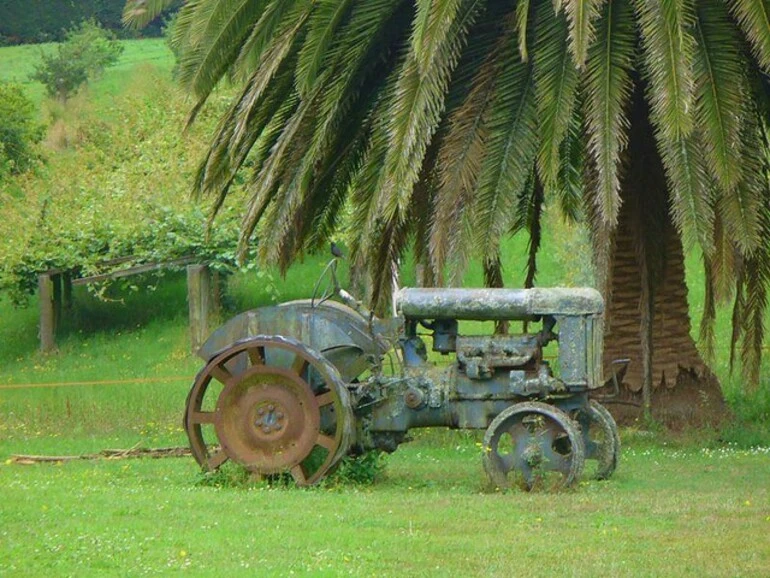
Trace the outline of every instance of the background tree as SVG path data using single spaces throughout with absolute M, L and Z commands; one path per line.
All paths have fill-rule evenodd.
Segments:
M 525 229 L 531 238 L 525 285 L 534 283 L 544 201 L 572 216 L 585 215 L 590 225 L 598 274 L 608 302 L 607 362 L 619 354 L 632 357 L 626 395 L 633 399 L 641 389 L 646 405 L 655 390 L 668 400 L 659 407 L 692 416 L 700 399 L 719 403 L 721 392 L 691 340 L 683 265 L 683 252 L 699 248 L 707 275 L 707 300 L 702 331 L 708 352 L 716 300 L 734 297 L 734 343 L 742 339 L 743 368 L 749 383 L 757 384 L 770 260 L 764 241 L 770 233 L 770 205 L 763 152 L 770 64 L 770 3 L 765 0 L 521 0 L 514 2 L 467 0 L 202 0 L 186 3 L 180 12 L 174 40 L 181 51 L 180 80 L 197 97 L 192 119 L 222 78 L 232 78 L 242 89 L 221 122 L 194 186 L 197 193 L 214 195 L 216 209 L 221 206 L 239 169 L 248 164 L 250 201 L 244 209 L 241 248 L 258 238 L 260 257 L 285 267 L 301 253 L 322 245 L 338 226 L 345 207 L 352 207 L 352 259 L 370 271 L 373 304 L 386 303 L 390 265 L 410 248 L 425 267 L 428 283 L 456 283 L 470 257 L 482 258 L 490 281 L 499 281 L 499 239 Z M 167 0 L 129 0 L 123 17 L 131 24 L 148 20 L 167 4 Z
M 12 83 L 0 83 L 0 182 L 6 174 L 15 174 L 27 170 L 33 166 L 39 157 L 34 146 L 42 139 L 44 128 L 37 120 L 37 111 L 33 103 L 29 100 L 20 86 Z
M 51 53 L 41 53 L 41 62 L 35 67 L 35 71 L 29 78 L 45 85 L 48 95 L 64 102 L 89 80 L 101 74 L 106 68 L 116 64 L 124 49 L 113 33 L 104 29 L 94 21 L 85 21 L 67 33 L 65 41 L 59 44 L 56 51 Z

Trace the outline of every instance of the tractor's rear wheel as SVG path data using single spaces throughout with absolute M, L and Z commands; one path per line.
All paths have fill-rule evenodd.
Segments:
M 578 423 L 582 431 L 586 453 L 586 469 L 585 474 L 593 479 L 602 480 L 608 479 L 614 472 L 619 462 L 621 442 L 617 426 L 613 417 L 605 407 L 595 400 L 590 400 L 586 406 L 574 412 L 573 417 Z
M 259 476 L 289 472 L 298 486 L 312 485 L 327 475 L 348 452 L 352 438 L 354 419 L 347 389 L 336 368 L 322 356 L 295 339 L 281 336 L 255 336 L 235 343 L 214 355 L 197 376 L 188 397 L 184 423 L 194 457 L 204 470 L 214 470 L 230 459 Z
M 492 483 L 499 488 L 508 488 L 517 485 L 528 491 L 537 489 L 554 490 L 574 485 L 580 477 L 584 463 L 584 443 L 578 426 L 565 412 L 554 406 L 539 402 L 522 402 L 508 407 L 495 418 L 486 431 L 483 443 L 483 465 Z

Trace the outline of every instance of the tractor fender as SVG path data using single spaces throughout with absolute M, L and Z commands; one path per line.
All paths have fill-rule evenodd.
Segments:
M 372 366 L 372 359 L 378 360 L 390 347 L 386 341 L 375 336 L 369 321 L 347 305 L 332 301 L 297 300 L 274 306 L 259 308 L 240 313 L 215 330 L 198 351 L 197 355 L 207 361 L 214 355 L 237 341 L 258 335 L 280 335 L 294 338 L 313 350 L 318 351 L 336 367 L 345 382 L 350 382 Z

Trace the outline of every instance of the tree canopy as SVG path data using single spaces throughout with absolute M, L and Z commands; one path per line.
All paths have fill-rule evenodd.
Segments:
M 124 49 L 114 35 L 100 26 L 94 21 L 85 21 L 78 26 L 68 31 L 65 40 L 57 46 L 56 52 L 41 54 L 41 61 L 36 65 L 35 70 L 29 79 L 41 82 L 45 87 L 49 96 L 65 101 L 78 91 L 80 87 L 99 75 L 107 68 L 116 64 Z
M 528 283 L 534 278 L 543 198 L 571 216 L 586 214 L 597 243 L 597 264 L 607 267 L 601 248 L 617 224 L 629 131 L 648 125 L 665 172 L 670 214 L 687 249 L 698 245 L 705 259 L 709 299 L 734 297 L 734 342 L 743 334 L 744 360 L 756 379 L 770 276 L 770 255 L 764 241 L 770 234 L 770 198 L 767 175 L 768 72 L 770 68 L 770 3 L 766 0 L 485 0 L 198 0 L 186 2 L 178 16 L 173 39 L 181 54 L 180 80 L 196 96 L 192 119 L 221 80 L 227 77 L 241 88 L 221 122 L 195 180 L 195 193 L 213 195 L 215 208 L 221 207 L 239 170 L 247 168 L 249 200 L 243 211 L 241 251 L 258 235 L 260 257 L 287 266 L 295 257 L 327 241 L 349 209 L 353 259 L 367 267 L 372 279 L 372 302 L 382 302 L 388 290 L 390 265 L 411 247 L 437 283 L 452 282 L 472 256 L 483 258 L 494 282 L 500 237 L 526 229 L 531 235 Z M 123 16 L 130 25 L 148 21 L 167 5 L 169 0 L 129 0 Z M 707 304 L 706 327 L 714 309 Z M 632 117 L 639 110 L 643 124 Z

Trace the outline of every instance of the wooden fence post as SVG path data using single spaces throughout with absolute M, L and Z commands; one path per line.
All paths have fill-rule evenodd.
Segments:
M 197 351 L 208 336 L 209 330 L 211 279 L 209 268 L 205 265 L 187 265 L 187 278 L 190 334 L 192 352 Z
M 62 283 L 62 290 L 63 308 L 67 311 L 71 310 L 73 306 L 73 294 L 72 273 L 68 271 L 64 273 L 63 272 L 61 281 Z
M 42 352 L 49 352 L 56 349 L 55 339 L 56 323 L 56 309 L 54 299 L 54 286 L 52 275 L 48 274 L 40 274 L 38 277 L 38 292 L 40 316 L 40 348 Z

